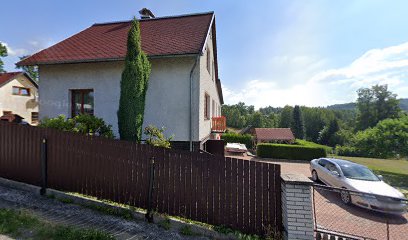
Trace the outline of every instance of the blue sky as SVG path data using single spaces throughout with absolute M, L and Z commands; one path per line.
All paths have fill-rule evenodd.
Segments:
M 2 1 L 2 8 L 7 10 L 0 15 L 0 41 L 6 44 L 9 50 L 9 57 L 5 58 L 6 70 L 13 71 L 19 56 L 30 54 L 56 43 L 72 35 L 97 22 L 105 22 L 131 19 L 142 7 L 148 7 L 158 16 L 162 16 L 211 11 L 215 11 L 216 17 L 220 76 L 223 86 L 226 103 L 231 104 L 240 101 L 260 107 L 269 105 L 274 106 L 294 105 L 323 106 L 330 104 L 347 102 L 356 100 L 356 90 L 361 87 L 368 87 L 375 84 L 388 84 L 390 89 L 401 97 L 408 97 L 408 33 L 407 29 L 408 17 L 408 1 L 364 0 L 333 1 L 329 0 L 265 0 L 261 1 L 219 0 L 196 1 L 186 0 L 118 0 L 114 1 L 100 0 L 74 0 L 66 1 L 44 0 L 38 1 L 26 0 L 14 1 Z

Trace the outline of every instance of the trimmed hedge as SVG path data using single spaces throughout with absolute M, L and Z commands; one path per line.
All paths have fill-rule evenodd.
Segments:
M 316 147 L 324 148 L 325 149 L 327 154 L 329 154 L 333 153 L 333 148 L 329 146 L 319 144 L 300 139 L 296 139 L 294 144 L 303 146 Z
M 269 158 L 282 159 L 305 160 L 311 160 L 316 158 L 325 157 L 327 156 L 325 148 L 320 147 L 316 147 L 296 145 L 284 144 L 261 143 L 257 145 L 257 156 L 262 157 Z
M 336 150 L 336 154 L 340 156 L 360 157 L 364 157 L 364 154 L 356 148 L 351 146 L 337 146 L 335 150 Z
M 252 140 L 252 136 L 248 134 L 243 134 L 245 135 L 234 133 L 224 133 L 223 135 L 222 133 L 221 139 L 222 139 L 227 143 L 238 143 L 245 144 L 247 148 L 247 149 L 251 149 L 253 144 Z

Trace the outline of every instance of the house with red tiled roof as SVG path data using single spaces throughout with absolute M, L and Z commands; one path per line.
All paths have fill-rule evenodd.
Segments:
M 173 146 L 188 149 L 198 149 L 211 135 L 212 119 L 221 115 L 221 106 L 223 102 L 223 96 L 218 71 L 217 49 L 215 16 L 213 12 L 163 17 L 156 17 L 150 12 L 144 11 L 139 12 L 143 15 L 140 21 L 142 50 L 148 55 L 152 67 L 146 99 L 144 126 L 152 124 L 158 127 L 166 127 L 166 135 L 174 135 Z M 18 65 L 35 65 L 39 67 L 40 84 L 40 118 L 55 117 L 61 114 L 72 117 L 78 114 L 91 114 L 104 119 L 107 123 L 112 125 L 116 136 L 118 136 L 117 112 L 119 103 L 121 73 L 124 67 L 124 61 L 127 49 L 127 35 L 131 25 L 131 21 L 98 23 L 68 38 L 21 61 Z
M 254 140 L 256 144 L 261 143 L 294 143 L 295 141 L 295 137 L 293 133 L 290 128 L 254 128 L 253 130 Z
M 17 116 L 29 124 L 36 125 L 38 122 L 38 86 L 36 82 L 23 72 L 8 72 L 6 73 L 0 73 L 0 117 L 4 116 L 5 118 L 9 116 L 13 115 L 13 119 L 16 115 Z

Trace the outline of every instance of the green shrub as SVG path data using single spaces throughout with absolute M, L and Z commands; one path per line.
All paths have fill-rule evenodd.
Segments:
M 39 127 L 50 128 L 56 129 L 62 131 L 75 132 L 86 135 L 91 135 L 102 136 L 108 138 L 114 138 L 114 136 L 111 125 L 107 125 L 104 120 L 91 115 L 87 115 L 83 114 L 70 119 L 66 119 L 65 115 L 60 115 L 55 118 L 46 118 L 41 121 Z
M 238 143 L 245 144 L 248 149 L 251 149 L 253 145 L 252 138 L 252 136 L 248 134 L 244 134 L 244 135 L 236 133 L 224 133 L 223 135 L 222 133 L 221 139 L 222 139 L 227 143 Z
M 187 225 L 184 226 L 179 229 L 180 234 L 181 234 L 185 236 L 198 236 L 199 234 L 195 232 L 191 229 L 191 226 Z
M 160 128 L 160 129 L 152 125 L 150 125 L 146 127 L 145 126 L 144 133 L 147 137 L 146 143 L 150 145 L 152 145 L 158 147 L 170 148 L 171 144 L 170 142 L 173 138 L 174 136 L 168 137 L 170 138 L 165 137 L 164 133 L 165 129 L 164 127 Z
M 364 155 L 355 147 L 349 146 L 337 146 L 335 150 L 336 154 L 340 156 L 360 157 Z
M 321 147 L 302 146 L 296 145 L 282 144 L 262 143 L 257 145 L 257 156 L 261 157 L 270 158 L 282 159 L 305 160 L 311 160 L 316 158 L 325 157 L 327 156 L 325 149 Z
M 329 154 L 333 152 L 333 148 L 329 146 L 323 145 L 316 143 L 304 140 L 298 139 L 296 139 L 295 142 L 296 145 L 306 146 L 313 147 L 318 147 L 323 148 L 325 149 L 327 154 Z

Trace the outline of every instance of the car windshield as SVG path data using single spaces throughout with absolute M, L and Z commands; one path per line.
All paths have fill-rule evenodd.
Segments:
M 380 181 L 380 180 L 372 171 L 367 168 L 366 167 L 354 164 L 341 164 L 340 167 L 343 173 L 346 178 L 361 180 L 370 181 Z

